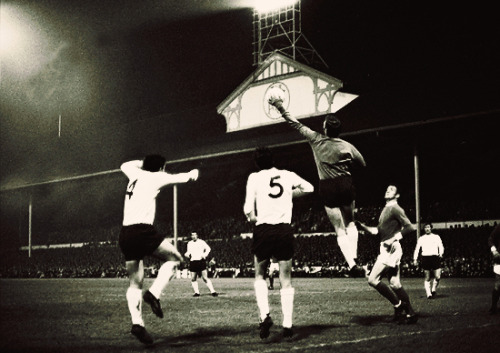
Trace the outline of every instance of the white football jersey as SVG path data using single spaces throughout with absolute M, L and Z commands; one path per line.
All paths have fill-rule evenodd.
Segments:
M 190 180 L 190 173 L 170 174 L 162 171 L 156 172 L 150 172 L 142 169 L 142 160 L 136 160 L 122 164 L 121 169 L 129 180 L 125 197 L 124 205 L 123 226 L 138 224 L 153 224 L 155 219 L 156 203 L 156 198 L 159 193 L 161 188 L 169 184 L 184 183 Z
M 417 260 L 420 250 L 421 249 L 422 256 L 443 256 L 444 252 L 444 247 L 441 238 L 436 234 L 432 233 L 430 234 L 424 234 L 418 238 L 416 247 L 414 253 L 414 260 Z
M 186 257 L 190 258 L 190 260 L 195 261 L 201 260 L 207 258 L 207 257 L 211 250 L 210 246 L 203 240 L 198 238 L 196 241 L 192 240 L 188 242 L 187 247 L 187 251 L 185 254 Z
M 301 194 L 310 193 L 314 191 L 314 187 L 308 182 L 300 177 L 295 173 L 290 171 L 277 169 L 275 167 L 250 174 L 247 182 L 246 191 L 246 196 L 244 206 L 244 212 L 246 216 L 254 210 L 257 220 L 256 224 L 270 224 L 291 223 L 293 204 L 292 198 Z

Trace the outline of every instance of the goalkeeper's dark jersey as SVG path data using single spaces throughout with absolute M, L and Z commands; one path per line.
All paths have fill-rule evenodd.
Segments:
M 313 130 L 299 122 L 287 121 L 290 125 L 301 133 L 308 141 L 312 149 L 318 172 L 319 180 L 333 179 L 340 176 L 351 176 L 353 164 L 357 164 L 364 167 L 366 164 L 364 158 L 354 146 L 348 142 L 339 138 L 331 138 L 325 135 L 319 133 Z

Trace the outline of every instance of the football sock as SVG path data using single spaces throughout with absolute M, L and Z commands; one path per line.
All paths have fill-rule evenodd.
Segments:
M 138 288 L 129 287 L 127 290 L 126 295 L 129 311 L 131 315 L 132 324 L 137 325 L 144 326 L 144 322 L 142 316 L 142 290 Z
M 337 241 L 342 253 L 344 257 L 347 262 L 350 269 L 354 266 L 356 265 L 356 263 L 354 259 L 355 257 L 353 253 L 352 254 L 351 243 L 349 237 L 348 237 L 346 232 L 342 229 L 338 229 L 337 232 Z
M 402 287 L 398 289 L 394 289 L 394 292 L 400 300 L 404 302 L 408 305 L 409 313 L 413 313 L 413 309 L 410 302 L 410 299 L 407 293 L 403 287 Z
M 257 304 L 257 305 L 259 309 L 260 315 L 261 320 L 263 321 L 270 312 L 268 297 L 268 290 L 266 281 L 263 279 L 258 279 L 260 280 L 255 280 L 254 285 Z
M 274 284 L 274 277 L 270 276 L 269 279 L 269 283 L 272 288 Z
M 288 288 L 284 288 L 280 290 L 283 319 L 283 328 L 291 328 L 292 326 L 293 307 L 294 299 L 294 290 L 293 286 Z
M 374 288 L 383 296 L 387 299 L 394 305 L 398 305 L 400 302 L 400 300 L 393 290 L 386 284 L 383 282 L 379 282 Z
M 163 263 L 158 272 L 158 275 L 149 289 L 150 292 L 158 299 L 159 299 L 161 295 L 163 290 L 169 282 L 173 277 L 175 273 L 175 269 L 178 263 L 174 261 L 168 261 Z
M 359 235 L 358 230 L 354 222 L 350 222 L 347 227 L 346 229 L 347 235 L 350 241 L 351 245 L 351 251 L 355 260 L 357 257 L 358 245 L 358 241 Z
M 200 294 L 199 293 L 199 287 L 197 281 L 191 281 L 192 289 L 193 287 L 194 293 Z
M 438 288 L 439 282 L 440 280 L 435 278 L 433 281 L 432 286 L 432 292 L 436 292 L 437 290 L 437 286 Z
M 210 279 L 207 279 L 207 280 L 206 284 L 212 294 L 213 292 L 214 294 L 215 290 L 212 283 Z
M 430 297 L 431 295 L 431 281 L 424 281 L 424 286 L 426 293 L 427 297 Z

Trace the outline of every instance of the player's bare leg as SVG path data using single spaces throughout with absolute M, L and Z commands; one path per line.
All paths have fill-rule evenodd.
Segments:
M 130 261 L 126 261 L 126 268 L 129 279 L 129 287 L 126 294 L 127 302 L 132 321 L 132 326 L 131 333 L 139 339 L 139 341 L 145 344 L 153 344 L 153 339 L 146 330 L 142 316 L 142 290 L 144 275 L 144 270 L 143 261 L 132 260 Z
M 287 338 L 293 336 L 292 326 L 294 303 L 294 296 L 295 292 L 291 282 L 292 259 L 284 261 L 279 261 L 279 266 L 280 268 L 279 275 L 281 286 L 280 292 L 283 320 L 282 327 L 283 325 L 283 336 Z
M 388 268 L 385 264 L 377 260 L 374 265 L 372 269 L 368 278 L 368 284 L 375 289 L 384 297 L 394 306 L 394 321 L 402 322 L 400 321 L 404 319 L 404 304 L 398 297 L 396 293 L 392 290 L 390 286 L 381 281 L 382 277 L 386 272 Z
M 194 292 L 193 297 L 200 297 L 199 287 L 197 282 L 198 274 L 197 272 L 190 272 L 191 276 L 191 284 Z
M 335 230 L 338 244 L 344 257 L 348 264 L 349 268 L 355 266 L 354 254 L 352 252 L 351 245 L 346 232 L 345 226 L 340 208 L 332 208 L 325 206 L 325 209 L 328 217 Z
M 426 294 L 427 298 L 430 299 L 432 298 L 431 281 L 431 275 L 429 270 L 424 270 L 424 287 Z
M 325 206 L 326 213 L 332 225 L 334 226 L 337 237 L 337 242 L 346 261 L 348 265 L 350 271 L 349 273 L 351 277 L 365 277 L 365 270 L 356 264 L 355 259 L 357 255 L 353 251 L 352 242 L 348 235 L 346 228 L 344 219 L 344 215 L 341 208 L 332 208 Z M 356 232 L 357 234 L 357 227 Z
M 346 227 L 346 232 L 351 244 L 351 250 L 353 254 L 355 261 L 357 260 L 357 256 L 358 242 L 359 235 L 358 230 L 354 221 L 354 217 L 355 201 L 352 201 L 350 205 L 341 207 L 342 216 Z
M 268 289 L 271 290 L 275 289 L 274 288 L 274 272 L 272 272 L 270 271 L 268 276 L 269 280 L 269 285 Z
M 201 277 L 202 279 L 209 289 L 211 293 L 214 297 L 218 296 L 218 294 L 215 290 L 213 286 L 212 281 L 208 278 L 208 274 L 207 270 L 203 270 L 201 273 Z
M 165 239 L 153 253 L 153 256 L 165 261 L 160 267 L 156 278 L 148 291 L 145 292 L 143 296 L 144 301 L 148 303 L 157 317 L 163 318 L 163 312 L 160 303 L 161 294 L 175 274 L 176 269 L 182 259 L 182 255 L 177 250 L 174 245 Z
M 254 256 L 255 272 L 255 280 L 254 285 L 257 304 L 259 310 L 260 318 L 260 322 L 259 326 L 260 334 L 261 339 L 267 338 L 270 332 L 270 328 L 273 324 L 270 314 L 270 309 L 269 305 L 268 292 L 267 284 L 265 278 L 266 271 L 269 263 L 269 259 L 259 261 L 256 256 Z
M 413 309 L 409 296 L 401 284 L 400 277 L 400 267 L 399 265 L 395 268 L 391 268 L 389 271 L 389 280 L 391 288 L 404 305 L 404 309 L 407 315 L 405 319 L 406 323 L 413 324 L 417 322 L 418 316 Z
M 436 297 L 437 295 L 437 289 L 439 285 L 441 277 L 441 269 L 437 269 L 433 271 L 433 280 L 431 289 L 431 293 L 433 297 Z

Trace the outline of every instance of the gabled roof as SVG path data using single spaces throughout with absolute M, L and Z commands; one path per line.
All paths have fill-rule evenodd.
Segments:
M 330 83 L 335 83 L 338 88 L 342 87 L 342 81 L 306 65 L 292 59 L 280 53 L 276 52 L 263 61 L 255 71 L 250 75 L 225 99 L 217 106 L 217 111 L 219 114 L 233 101 L 254 83 L 271 79 L 299 73 L 303 73 L 309 76 L 315 77 Z M 285 70 L 272 70 L 273 66 L 277 67 L 280 62 L 279 68 L 285 67 Z M 269 71 L 269 75 L 265 73 Z

